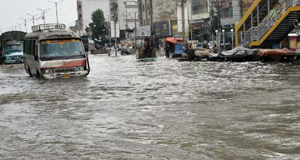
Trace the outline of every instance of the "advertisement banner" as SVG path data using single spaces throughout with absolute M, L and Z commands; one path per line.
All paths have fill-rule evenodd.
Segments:
M 188 32 L 189 25 L 188 24 L 188 15 L 187 8 L 184 8 L 184 23 L 182 19 L 182 11 L 181 7 L 178 7 L 177 10 L 177 15 L 178 25 L 177 23 L 178 27 L 178 31 L 179 33 L 183 32 L 183 23 L 186 25 L 185 26 L 185 32 Z
M 115 30 L 114 25 L 114 21 L 111 21 L 111 36 L 112 38 L 115 37 Z M 116 24 L 116 37 L 119 38 L 120 36 L 120 32 L 119 21 L 117 21 Z
M 136 36 L 139 37 L 150 37 L 151 35 L 151 27 L 149 26 L 141 26 L 143 27 L 138 27 L 136 30 Z
M 167 37 L 172 36 L 172 31 L 170 21 L 168 20 L 169 21 L 154 22 L 153 25 L 153 34 L 157 37 Z

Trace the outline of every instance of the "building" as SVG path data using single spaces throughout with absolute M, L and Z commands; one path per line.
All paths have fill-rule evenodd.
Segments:
M 109 8 L 109 4 L 108 0 L 77 0 L 77 8 L 78 18 L 76 26 L 78 26 L 80 34 L 86 34 L 85 28 L 92 22 L 91 15 L 95 10 L 100 9 L 103 11 L 105 19 L 108 21 L 110 16 Z
M 179 3 L 178 0 L 152 0 L 153 4 L 153 21 L 156 22 L 170 20 L 177 20 L 177 7 L 179 7 Z
M 239 21 L 242 17 L 242 4 L 240 3 L 244 3 L 242 1 L 226 0 L 219 0 L 219 5 L 220 18 L 222 31 L 222 33 L 224 29 L 224 33 L 225 31 L 224 36 L 226 36 L 222 39 L 227 43 L 232 43 L 231 40 L 233 39 L 234 35 L 233 30 L 234 32 L 235 23 Z M 252 3 L 251 3 L 249 7 L 250 7 Z M 253 3 L 253 0 L 252 1 Z
M 209 4 L 211 3 L 210 0 L 190 0 L 189 4 L 190 8 L 189 10 L 190 20 L 190 24 L 189 28 L 190 32 L 190 39 L 194 40 L 203 41 L 205 40 L 208 41 L 211 39 L 211 21 L 210 12 L 211 8 Z
M 141 26 L 139 24 L 138 18 L 139 14 L 138 9 L 138 3 L 137 1 L 135 2 L 131 0 L 117 0 L 118 7 L 117 11 L 119 24 L 120 32 L 120 39 L 132 39 L 134 38 L 134 34 L 133 32 L 134 28 Z

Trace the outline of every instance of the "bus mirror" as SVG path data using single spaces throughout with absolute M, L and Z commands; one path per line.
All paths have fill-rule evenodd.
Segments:
M 38 60 L 38 56 L 36 55 L 34 55 L 34 58 L 36 62 Z

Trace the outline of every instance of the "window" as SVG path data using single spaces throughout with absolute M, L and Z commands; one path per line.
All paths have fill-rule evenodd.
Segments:
M 55 58 L 64 57 L 78 57 L 82 58 L 84 56 L 84 52 L 83 50 L 81 41 L 77 39 L 64 39 L 62 40 L 49 40 L 41 41 L 40 48 L 40 57 L 45 59 L 50 58 L 57 57 Z
M 193 14 L 208 13 L 208 7 L 207 0 L 193 0 L 192 3 L 192 10 Z
M 231 6 L 230 8 L 222 9 L 220 11 L 221 18 L 228 18 L 233 17 L 233 9 Z
M 24 43 L 24 52 L 25 54 L 34 55 L 35 49 L 35 40 L 25 40 Z

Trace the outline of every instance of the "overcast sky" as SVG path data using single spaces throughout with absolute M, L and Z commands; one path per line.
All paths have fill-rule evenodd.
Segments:
M 14 29 L 20 30 L 20 23 L 21 25 L 21 30 L 26 31 L 25 21 L 19 18 L 27 19 L 27 32 L 31 32 L 31 27 L 33 24 L 32 17 L 27 14 L 36 15 L 34 23 L 37 24 L 44 24 L 43 20 L 41 19 L 42 11 L 38 10 L 37 8 L 44 10 L 49 9 L 45 14 L 46 23 L 56 23 L 56 13 L 55 4 L 50 2 L 47 0 L 0 0 L 0 33 L 7 32 L 5 31 L 16 30 Z M 55 2 L 60 2 L 57 3 L 58 13 L 58 19 L 59 23 L 63 23 L 67 25 L 67 27 L 74 25 L 77 18 L 77 0 L 49 0 Z

